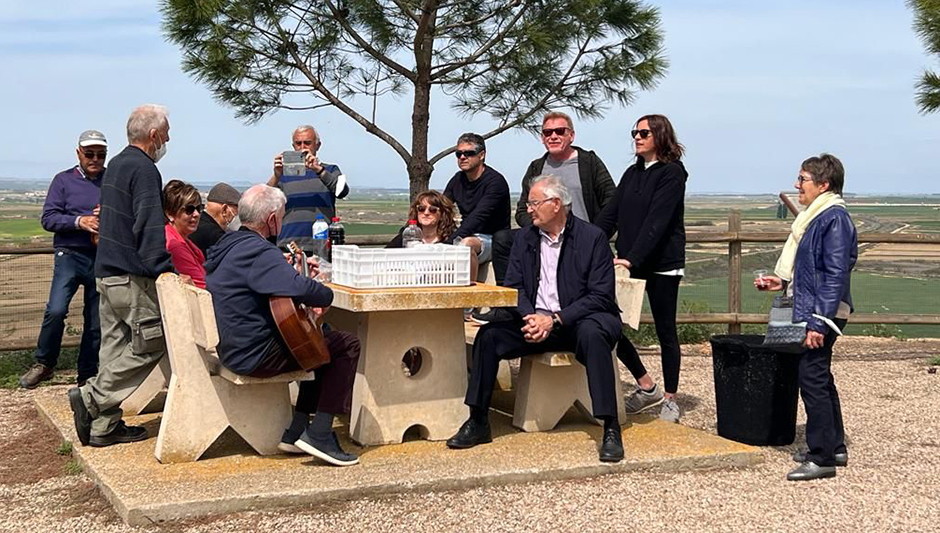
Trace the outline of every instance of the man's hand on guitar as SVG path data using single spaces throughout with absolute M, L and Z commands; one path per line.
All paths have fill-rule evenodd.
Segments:
M 314 280 L 319 274 L 320 265 L 318 260 L 315 256 L 311 256 L 306 258 L 307 263 L 309 272 L 309 277 Z

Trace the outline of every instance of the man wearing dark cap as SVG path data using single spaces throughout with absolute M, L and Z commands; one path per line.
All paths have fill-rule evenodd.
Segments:
M 210 215 L 200 217 L 197 230 L 190 236 L 190 240 L 196 244 L 208 258 L 208 249 L 216 243 L 226 232 L 230 223 L 238 216 L 238 205 L 241 195 L 235 188 L 224 182 L 221 182 L 212 187 L 208 195 L 203 215 Z
M 100 199 L 100 189 L 107 152 L 107 140 L 100 131 L 88 130 L 80 134 L 76 151 L 79 164 L 56 175 L 51 182 L 44 205 L 41 222 L 44 229 L 54 233 L 54 268 L 49 297 L 42 323 L 35 354 L 36 363 L 19 379 L 21 387 L 31 389 L 51 378 L 60 354 L 61 344 L 70 303 L 79 287 L 83 286 L 83 331 L 78 360 L 78 382 L 82 383 L 97 373 L 100 333 L 98 307 L 99 300 L 94 273 L 96 246 L 91 237 L 98 232 L 98 206 Z

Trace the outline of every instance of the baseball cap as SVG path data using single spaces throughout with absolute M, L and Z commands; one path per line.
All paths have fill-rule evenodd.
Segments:
M 86 130 L 80 134 L 78 145 L 81 147 L 93 146 L 94 145 L 107 146 L 107 141 L 104 134 L 96 130 Z
M 207 197 L 207 201 L 231 205 L 238 205 L 241 195 L 235 188 L 228 184 L 223 182 L 220 182 L 212 187 Z

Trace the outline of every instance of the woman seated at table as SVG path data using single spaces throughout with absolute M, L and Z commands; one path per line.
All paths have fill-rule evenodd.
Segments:
M 451 200 L 438 191 L 430 190 L 419 194 L 410 207 L 408 220 L 416 220 L 422 235 L 422 242 L 426 244 L 433 244 L 438 243 L 451 244 L 450 239 L 457 227 L 455 220 L 456 206 Z M 398 235 L 389 242 L 386 248 L 403 248 L 403 232 L 406 226 L 399 230 Z M 476 280 L 478 265 L 476 255 L 470 253 L 470 280 Z
M 166 243 L 167 249 L 171 256 L 174 267 L 181 276 L 191 278 L 193 284 L 200 288 L 205 288 L 205 270 L 203 264 L 205 260 L 204 253 L 188 238 L 197 229 L 203 205 L 199 191 L 192 185 L 178 180 L 172 180 L 165 185 L 163 192 L 164 211 L 167 222 L 165 226 Z

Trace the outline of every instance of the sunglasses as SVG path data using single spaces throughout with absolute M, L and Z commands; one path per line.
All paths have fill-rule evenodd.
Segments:
M 299 141 L 293 141 L 294 146 L 295 145 L 312 146 L 315 142 L 311 140 L 301 140 Z
M 557 199 L 553 197 L 552 198 L 548 198 L 540 200 L 530 200 L 525 202 L 526 208 L 538 208 L 542 204 L 549 201 Z
M 463 157 L 467 157 L 467 158 L 475 156 L 479 154 L 483 150 L 465 150 L 464 151 L 458 150 L 455 151 L 455 156 L 459 159 Z
M 105 160 L 107 153 L 106 151 L 83 151 L 84 158 L 92 160 L 97 159 Z
M 199 204 L 195 205 L 188 205 L 184 207 L 183 206 L 183 210 L 187 215 L 191 215 L 198 211 L 201 212 L 203 208 L 203 204 Z
M 560 127 L 558 128 L 547 128 L 542 130 L 542 135 L 547 138 L 552 136 L 552 134 L 559 136 L 564 136 L 570 128 L 564 127 Z
M 439 208 L 435 206 L 430 206 L 420 205 L 416 208 L 419 213 L 423 213 L 427 211 L 427 212 L 431 214 L 435 214 L 439 212 Z
M 641 129 L 639 130 L 635 129 L 631 131 L 631 138 L 636 138 L 637 135 L 639 135 L 641 139 L 646 139 L 652 134 L 651 130 L 647 129 Z

